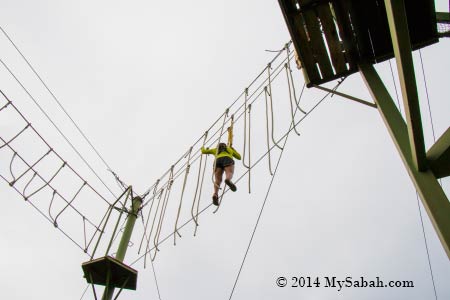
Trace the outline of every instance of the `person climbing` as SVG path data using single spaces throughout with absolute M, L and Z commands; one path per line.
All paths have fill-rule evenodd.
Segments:
M 219 206 L 218 197 L 218 191 L 222 182 L 223 173 L 225 172 L 226 180 L 225 178 L 225 183 L 234 193 L 237 189 L 236 185 L 231 181 L 234 173 L 234 162 L 233 157 L 241 161 L 241 156 L 232 146 L 228 146 L 224 143 L 219 143 L 218 148 L 211 149 L 202 147 L 200 152 L 203 154 L 211 154 L 215 155 L 214 178 L 215 176 L 214 188 L 214 192 L 212 197 L 214 205 Z

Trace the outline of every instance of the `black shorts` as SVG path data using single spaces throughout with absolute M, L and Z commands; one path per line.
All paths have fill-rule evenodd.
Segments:
M 216 163 L 214 167 L 223 169 L 228 166 L 233 165 L 235 164 L 233 159 L 229 157 L 221 157 L 216 160 Z

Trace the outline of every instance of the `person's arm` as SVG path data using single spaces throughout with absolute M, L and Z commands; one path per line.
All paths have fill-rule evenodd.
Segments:
M 234 148 L 230 146 L 229 148 L 228 146 L 228 152 L 232 154 L 233 157 L 239 160 L 241 160 L 241 156 Z
M 215 148 L 211 149 L 202 147 L 201 149 L 201 153 L 204 154 L 216 154 L 216 150 Z

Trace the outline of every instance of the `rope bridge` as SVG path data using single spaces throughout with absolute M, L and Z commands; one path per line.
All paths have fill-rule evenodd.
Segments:
M 113 208 L 115 203 L 112 203 L 95 189 L 51 146 L 5 94 L 0 90 L 0 119 L 2 126 L 0 134 L 0 177 L 11 187 L 28 203 L 32 206 L 48 221 L 82 250 L 92 256 L 94 241 L 102 235 L 107 215 Z M 96 211 L 106 212 L 104 215 L 95 214 Z

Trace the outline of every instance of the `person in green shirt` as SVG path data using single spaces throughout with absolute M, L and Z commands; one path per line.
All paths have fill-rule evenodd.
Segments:
M 219 143 L 218 148 L 213 148 L 211 149 L 202 147 L 201 150 L 202 154 L 211 154 L 215 155 L 214 176 L 215 176 L 214 191 L 212 198 L 213 200 L 213 204 L 217 206 L 219 205 L 218 198 L 218 191 L 222 182 L 223 174 L 225 171 L 225 183 L 234 193 L 237 189 L 236 185 L 231 181 L 234 173 L 234 162 L 233 158 L 240 160 L 241 156 L 232 146 L 228 146 L 224 143 Z

